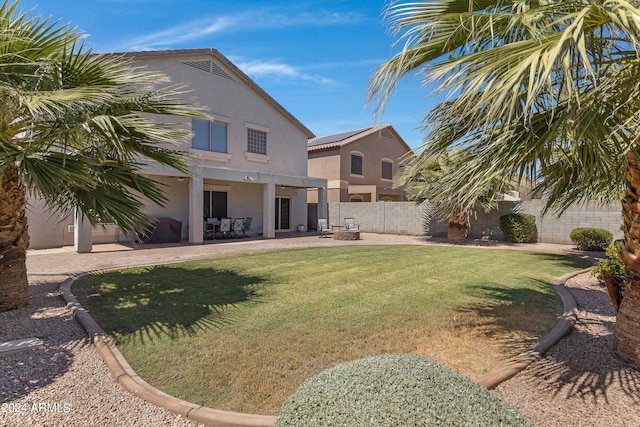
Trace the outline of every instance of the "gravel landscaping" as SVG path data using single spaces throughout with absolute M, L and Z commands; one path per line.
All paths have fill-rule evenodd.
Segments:
M 36 337 L 44 341 L 44 346 L 9 355 L 0 355 L 0 426 L 184 426 L 194 426 L 198 424 L 141 400 L 123 389 L 114 381 L 98 353 L 89 341 L 84 331 L 70 314 L 59 295 L 59 284 L 67 276 L 31 276 L 31 299 L 28 307 L 0 314 L 0 342 Z M 586 273 L 569 280 L 566 285 L 575 297 L 579 310 L 578 321 L 573 332 L 553 347 L 544 358 L 510 380 L 497 387 L 493 392 L 515 407 L 536 426 L 640 426 L 640 371 L 624 366 L 612 352 L 612 337 L 615 314 L 603 289 Z M 76 255 L 65 254 L 70 264 Z M 91 258 L 78 256 L 85 261 Z M 51 261 L 43 256 L 42 261 Z
M 0 343 L 24 338 L 37 337 L 44 341 L 44 346 L 8 355 L 0 355 L 0 425 L 5 426 L 132 426 L 195 426 L 200 425 L 147 402 L 130 394 L 116 383 L 84 331 L 71 315 L 59 295 L 59 285 L 66 277 L 37 277 L 31 283 L 31 297 L 29 306 L 15 311 L 0 313 Z
M 614 354 L 612 342 L 615 319 L 615 312 L 603 288 L 597 284 L 595 279 L 587 273 L 572 278 L 565 284 L 576 300 L 579 312 L 577 322 L 572 332 L 549 350 L 545 357 L 511 379 L 498 386 L 493 392 L 515 407 L 537 427 L 582 427 L 587 425 L 593 427 L 640 426 L 640 371 L 624 365 Z

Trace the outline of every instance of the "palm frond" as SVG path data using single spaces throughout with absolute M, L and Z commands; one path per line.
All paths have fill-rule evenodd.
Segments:
M 3 105 L 0 115 L 0 173 L 10 165 L 16 165 L 22 182 L 30 192 L 39 195 L 54 209 L 67 210 L 80 207 L 91 222 L 113 221 L 126 231 L 138 232 L 148 219 L 143 211 L 145 199 L 160 204 L 167 203 L 161 185 L 142 173 L 144 163 L 155 162 L 184 173 L 189 173 L 185 155 L 173 149 L 191 134 L 179 117 L 209 118 L 202 107 L 189 103 L 185 87 L 170 84 L 164 75 L 134 68 L 129 61 L 109 55 L 95 54 L 82 43 L 83 33 L 52 20 L 31 17 L 25 12 L 18 12 L 18 2 L 10 3 L 5 0 L 0 8 L 0 100 Z M 155 119 L 163 116 L 171 116 L 160 123 Z
M 458 149 L 465 160 L 456 173 L 438 187 L 435 197 L 455 197 L 462 206 L 476 202 L 494 179 L 501 177 L 507 181 L 536 180 L 535 193 L 546 198 L 548 210 L 561 211 L 574 202 L 585 200 L 612 200 L 620 196 L 624 181 L 624 157 L 635 145 L 640 123 L 638 72 L 640 18 L 639 3 L 621 0 L 595 1 L 580 0 L 533 2 L 456 2 L 433 0 L 392 6 L 389 22 L 405 42 L 403 49 L 375 72 L 370 84 L 369 101 L 384 102 L 401 77 L 419 68 L 426 82 L 435 85 L 436 91 L 448 94 L 448 98 L 429 112 L 422 124 L 427 134 L 421 151 L 428 159 Z

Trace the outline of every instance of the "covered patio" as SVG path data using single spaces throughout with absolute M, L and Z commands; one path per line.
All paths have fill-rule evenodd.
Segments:
M 276 233 L 296 231 L 299 224 L 307 224 L 307 189 L 315 189 L 319 195 L 319 214 L 327 216 L 326 191 L 326 179 L 312 177 L 283 175 L 260 172 L 253 172 L 215 167 L 199 166 L 196 175 L 189 177 L 165 171 L 153 171 L 153 178 L 165 185 L 165 191 L 169 199 L 169 204 L 163 208 L 148 205 L 148 214 L 155 217 L 170 217 L 182 222 L 182 237 L 190 244 L 202 244 L 205 239 L 208 218 L 219 220 L 223 218 L 251 218 L 251 228 L 246 231 L 246 235 L 260 235 L 264 238 L 271 239 L 276 237 Z M 91 252 L 93 227 L 76 212 L 73 230 L 75 251 L 80 252 Z

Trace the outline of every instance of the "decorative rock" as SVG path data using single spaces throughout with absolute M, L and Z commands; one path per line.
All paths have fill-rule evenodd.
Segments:
M 43 345 L 43 340 L 36 338 L 27 338 L 29 339 L 24 339 L 0 343 L 0 355 L 6 355 L 15 353 L 26 349 L 42 347 Z

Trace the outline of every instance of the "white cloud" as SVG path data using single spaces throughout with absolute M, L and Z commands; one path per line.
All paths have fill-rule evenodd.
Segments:
M 341 13 L 322 11 L 314 13 L 306 12 L 289 14 L 275 13 L 267 9 L 261 9 L 235 14 L 230 14 L 187 22 L 156 32 L 135 38 L 124 46 L 126 50 L 145 50 L 175 47 L 177 45 L 204 38 L 216 33 L 250 31 L 297 26 L 324 26 L 353 24 L 362 18 L 356 13 Z
M 167 48 L 191 41 L 203 38 L 210 35 L 224 31 L 232 27 L 239 22 L 240 16 L 230 17 L 223 16 L 207 20 L 195 21 L 172 27 L 165 30 L 153 33 L 133 39 L 126 46 L 126 50 L 148 50 L 162 48 Z
M 255 79 L 265 78 L 279 80 L 285 79 L 289 82 L 295 81 L 315 84 L 319 84 L 325 86 L 339 86 L 339 82 L 322 76 L 304 72 L 301 68 L 275 61 L 246 61 L 240 58 L 230 58 L 234 64 L 240 68 L 244 72 L 251 77 Z

